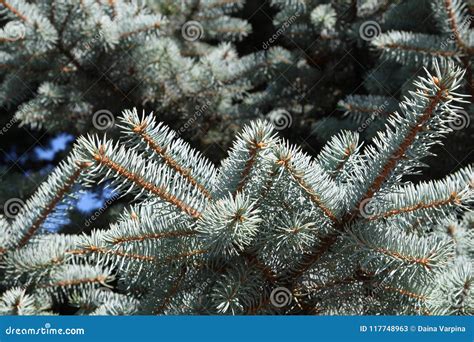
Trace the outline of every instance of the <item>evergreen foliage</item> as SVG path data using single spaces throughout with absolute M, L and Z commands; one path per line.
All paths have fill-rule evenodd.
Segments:
M 432 146 L 439 143 L 459 117 L 459 106 L 467 101 L 460 91 L 465 74 L 463 70 L 452 63 L 433 61 L 434 72 L 416 80 L 413 92 L 400 103 L 396 112 L 390 114 L 383 129 L 367 144 L 360 143 L 358 132 L 342 131 L 331 139 L 316 159 L 275 134 L 273 125 L 261 119 L 244 127 L 218 169 L 204 156 L 190 148 L 176 133 L 150 115 L 139 115 L 136 109 L 124 112 L 120 120 L 123 138 L 117 141 L 94 135 L 80 137 L 68 157 L 26 203 L 13 220 L 0 219 L 1 286 L 0 313 L 37 314 L 54 312 L 56 303 L 77 307 L 76 314 L 473 314 L 472 269 L 472 214 L 474 175 L 472 165 L 460 169 L 443 179 L 412 183 L 405 177 L 420 171 Z M 120 195 L 136 199 L 110 227 L 82 235 L 44 234 L 43 225 L 58 204 L 67 202 L 74 184 L 91 185 L 102 182 L 117 190 Z M 326 7 L 316 13 L 325 15 L 324 26 L 332 20 Z
M 214 127 L 225 117 L 234 116 L 236 121 L 244 114 L 237 106 L 243 95 L 252 90 L 251 77 L 258 65 L 257 55 L 249 55 L 241 59 L 232 43 L 248 35 L 251 26 L 245 21 L 231 15 L 243 5 L 242 0 L 222 1 L 181 1 L 160 1 L 152 10 L 139 0 L 95 1 L 42 0 L 33 2 L 21 0 L 0 1 L 1 20 L 5 23 L 0 32 L 0 105 L 15 111 L 15 121 L 35 129 L 66 130 L 82 133 L 92 129 L 104 130 L 113 125 L 114 114 L 131 105 L 157 111 L 163 121 L 173 117 L 177 129 L 191 120 L 193 124 L 186 124 L 186 130 L 192 131 L 201 125 L 206 132 L 213 123 Z
M 247 37 L 252 30 L 248 21 L 236 17 L 246 2 L 242 0 L 222 1 L 121 0 L 71 3 L 67 1 L 37 1 L 30 3 L 20 0 L 0 3 L 4 24 L 0 38 L 4 47 L 0 56 L 0 105 L 9 106 L 19 124 L 33 127 L 86 133 L 92 129 L 104 130 L 113 125 L 115 114 L 130 106 L 152 111 L 181 135 L 206 149 L 215 142 L 225 145 L 236 130 L 247 120 L 265 117 L 283 129 L 292 126 L 292 133 L 307 132 L 309 127 L 323 144 L 342 128 L 359 131 L 363 138 L 372 138 L 383 126 L 388 115 L 396 110 L 396 105 L 411 89 L 411 80 L 422 72 L 422 67 L 431 68 L 434 59 L 452 60 L 467 70 L 465 90 L 472 94 L 471 38 L 472 6 L 466 1 L 411 0 L 403 1 L 372 0 L 352 1 L 304 0 L 275 0 L 270 3 L 277 12 L 274 16 L 274 34 L 255 48 L 260 51 L 244 55 L 239 54 L 234 44 Z M 472 120 L 472 109 L 464 106 L 466 120 Z M 344 121 L 336 111 L 338 107 L 349 119 Z
M 423 72 L 423 67 L 430 68 L 435 60 L 453 61 L 467 70 L 463 90 L 472 95 L 472 43 L 471 38 L 472 8 L 467 1 L 410 0 L 404 1 L 371 0 L 355 1 L 328 1 L 320 0 L 304 1 L 274 0 L 273 4 L 280 10 L 274 19 L 275 28 L 284 27 L 284 23 L 292 18 L 296 18 L 293 24 L 284 30 L 282 44 L 301 59 L 298 71 L 288 70 L 282 78 L 274 82 L 291 83 L 297 94 L 289 94 L 290 99 L 284 98 L 278 105 L 305 123 L 312 122 L 315 135 L 324 141 L 343 128 L 359 131 L 364 138 L 371 138 L 383 127 L 390 113 L 398 110 L 396 99 L 403 99 L 412 88 L 412 80 Z M 472 119 L 472 108 L 465 104 L 462 109 L 465 121 Z M 335 103 L 352 120 L 345 120 L 334 113 Z M 363 83 L 351 82 L 357 73 L 364 73 Z M 326 90 L 334 91 L 332 96 Z M 313 122 L 322 116 L 322 120 Z

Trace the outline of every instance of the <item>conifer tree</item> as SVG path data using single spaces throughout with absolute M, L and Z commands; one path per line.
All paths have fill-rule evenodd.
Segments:
M 369 43 L 377 59 L 375 67 L 367 73 L 365 84 L 369 92 L 378 96 L 364 96 L 349 97 L 339 103 L 354 126 L 366 136 L 372 136 L 380 129 L 390 113 L 397 109 L 393 102 L 386 95 L 396 93 L 402 96 L 412 89 L 411 80 L 422 72 L 422 67 L 431 68 L 434 60 L 449 60 L 466 69 L 461 91 L 474 96 L 472 84 L 472 71 L 473 51 L 470 36 L 472 32 L 471 26 L 474 12 L 468 1 L 463 0 L 447 1 L 429 0 L 431 1 L 405 1 L 389 10 L 380 22 L 378 33 Z M 474 130 L 471 123 L 474 119 L 472 100 L 457 109 L 459 117 L 453 127 L 457 131 L 450 139 L 450 149 L 438 148 L 433 152 L 439 158 L 431 158 L 426 162 L 432 165 L 437 162 L 437 168 L 443 170 L 437 177 L 453 167 L 449 160 L 462 160 L 471 153 L 470 147 L 463 142 L 474 139 Z M 362 109 L 362 113 L 358 113 L 358 109 Z
M 185 125 L 184 131 L 190 131 L 207 122 L 217 123 L 225 116 L 243 114 L 234 106 L 244 94 L 251 90 L 250 75 L 258 65 L 255 56 L 239 57 L 232 43 L 246 36 L 250 31 L 249 24 L 244 20 L 232 17 L 233 12 L 242 6 L 242 0 L 222 1 L 161 1 L 152 9 L 140 0 L 94 1 L 39 0 L 34 2 L 21 0 L 1 0 L 0 5 L 1 20 L 4 24 L 0 31 L 0 106 L 9 107 L 18 123 L 35 129 L 62 130 L 83 133 L 91 129 L 105 130 L 113 126 L 115 114 L 132 105 L 156 111 L 162 120 L 174 122 L 177 129 Z
M 397 110 L 398 101 L 412 89 L 412 80 L 423 73 L 423 67 L 431 68 L 434 60 L 451 60 L 467 70 L 462 90 L 472 95 L 472 46 L 471 38 L 472 7 L 464 0 L 445 1 L 429 0 L 388 1 L 384 0 L 340 1 L 326 1 L 322 0 L 302 1 L 274 0 L 273 5 L 280 10 L 273 21 L 284 37 L 281 43 L 300 59 L 298 73 L 290 70 L 282 77 L 276 77 L 278 83 L 291 82 L 295 92 L 289 95 L 291 99 L 281 98 L 280 108 L 299 120 L 292 121 L 314 121 L 326 117 L 314 124 L 315 133 L 325 141 L 341 128 L 359 131 L 363 137 L 371 138 L 382 128 L 389 115 Z M 465 105 L 460 110 L 463 116 L 461 124 L 465 124 L 472 119 L 472 107 Z M 334 114 L 335 103 L 346 116 L 345 120 Z M 364 73 L 363 83 L 358 82 L 356 73 Z M 328 88 L 335 92 L 331 95 L 326 92 Z
M 357 75 L 365 72 L 375 63 L 368 46 L 371 40 L 381 33 L 381 27 L 385 22 L 385 17 L 393 17 L 392 8 L 400 8 L 400 1 L 327 1 L 321 0 L 299 1 L 275 0 L 271 2 L 278 11 L 274 19 L 274 25 L 280 35 L 279 44 L 286 47 L 298 62 L 281 77 L 276 77 L 274 82 L 282 87 L 290 83 L 292 92 L 288 91 L 277 105 L 291 116 L 296 124 L 303 121 L 303 125 L 320 120 L 314 126 L 319 138 L 325 141 L 340 128 L 349 128 L 356 130 L 357 126 L 348 121 L 342 122 L 334 118 L 334 113 L 340 99 L 349 92 L 359 93 L 367 84 L 360 84 L 361 77 Z M 366 98 L 354 95 L 339 103 L 340 107 L 351 111 L 355 108 L 367 107 L 370 111 L 388 99 L 387 111 L 392 109 L 397 102 L 392 99 L 392 95 L 384 92 L 365 101 L 364 105 L 355 105 Z M 358 111 L 358 117 L 366 113 Z M 331 116 L 323 121 L 318 119 Z
M 129 0 L 70 3 L 66 1 L 38 1 L 30 3 L 21 0 L 9 1 L 0 2 L 4 24 L 0 38 L 4 47 L 0 56 L 0 105 L 10 105 L 20 123 L 36 128 L 77 129 L 84 134 L 92 123 L 101 130 L 112 127 L 113 115 L 130 106 L 153 110 L 180 133 L 187 132 L 190 139 L 199 126 L 205 132 L 217 126 L 213 133 L 221 139 L 226 139 L 221 126 L 241 125 L 243 121 L 264 116 L 283 128 L 293 124 L 297 133 L 311 122 L 319 138 L 326 140 L 343 127 L 358 130 L 365 136 L 372 137 L 410 88 L 411 79 L 421 72 L 421 66 L 430 68 L 434 58 L 454 60 L 467 70 L 466 81 L 471 82 L 471 8 L 465 0 L 442 1 L 427 0 L 389 1 L 385 0 L 337 1 L 319 0 L 303 1 L 273 0 L 272 4 L 278 11 L 274 18 L 275 34 L 259 46 L 262 51 L 240 57 L 231 42 L 239 41 L 251 31 L 249 23 L 233 15 L 245 5 L 243 0 L 201 2 L 192 0 L 174 1 L 134 1 Z M 352 120 L 336 120 L 333 114 L 337 104 Z M 360 74 L 366 74 L 363 88 L 360 83 Z M 468 114 L 472 108 L 463 108 Z
M 152 115 L 139 115 L 137 110 L 125 111 L 120 120 L 123 140 L 114 141 L 104 136 L 89 135 L 79 138 L 71 153 L 29 200 L 13 220 L 1 219 L 0 250 L 3 294 L 0 300 L 0 312 L 8 314 L 38 314 L 54 312 L 56 303 L 74 306 L 79 314 L 472 314 L 472 213 L 474 173 L 471 165 L 460 169 L 443 179 L 414 183 L 407 181 L 407 175 L 419 172 L 433 144 L 438 144 L 460 115 L 457 110 L 466 97 L 459 92 L 465 73 L 452 63 L 434 64 L 434 74 L 429 73 L 415 82 L 415 90 L 399 104 L 399 111 L 392 114 L 381 132 L 368 144 L 361 144 L 357 132 L 343 131 L 333 137 L 317 157 L 313 158 L 274 133 L 274 126 L 258 119 L 245 127 L 234 143 L 227 158 L 217 168 Z M 92 185 L 103 181 L 123 195 L 136 200 L 111 227 L 80 235 L 43 234 L 42 227 L 58 205 L 67 201 L 74 184 Z

